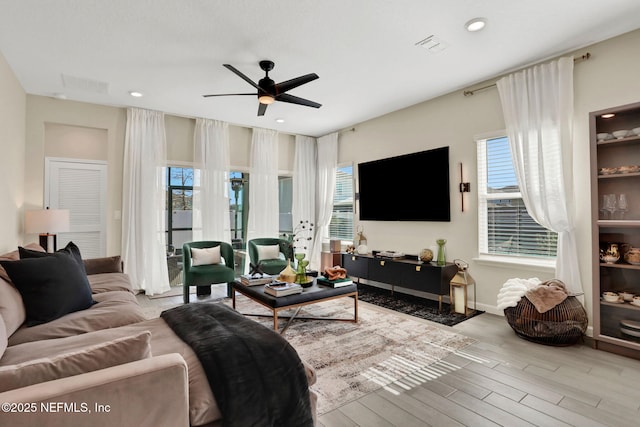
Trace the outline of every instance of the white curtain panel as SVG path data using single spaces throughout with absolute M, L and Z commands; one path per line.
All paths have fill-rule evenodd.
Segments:
M 227 122 L 197 118 L 195 123 L 194 142 L 194 178 L 193 201 L 193 241 L 213 240 L 231 243 L 230 222 L 229 195 L 228 189 L 230 162 L 229 131 Z
M 262 129 L 253 129 L 251 145 L 249 183 L 249 207 L 247 229 L 247 241 L 255 238 L 272 237 L 279 237 L 279 203 L 278 180 L 278 133 L 272 130 Z M 244 269 L 248 271 L 249 263 L 247 260 Z
M 122 256 L 126 271 L 129 275 L 134 289 L 144 290 L 147 295 L 163 293 L 170 289 L 166 256 L 165 220 L 166 210 L 166 189 L 165 185 L 166 161 L 166 139 L 163 113 L 132 108 L 127 110 L 123 180 L 122 249 Z
M 315 138 L 297 135 L 295 138 L 295 151 L 294 164 L 293 187 L 292 216 L 293 224 L 294 228 L 302 222 L 308 221 L 313 224 L 315 231 L 316 197 L 316 183 L 317 153 L 316 142 Z M 299 248 L 297 252 L 305 252 L 306 258 L 310 260 L 313 247 L 313 240 L 306 245 L 307 249 Z
M 572 293 L 582 293 L 572 206 L 573 195 L 571 166 L 573 102 L 573 58 L 565 57 L 555 61 L 540 65 L 506 76 L 497 82 L 515 169 L 524 202 L 532 218 L 545 227 L 558 233 L 556 277 L 564 282 Z
M 314 244 L 310 259 L 310 268 L 318 270 L 321 264 L 321 257 L 322 243 L 324 239 L 329 237 L 329 225 L 331 220 L 333 207 L 333 201 L 336 184 L 336 178 L 338 147 L 338 133 L 336 132 L 319 138 L 317 144 L 317 182 L 316 205 L 316 224 Z

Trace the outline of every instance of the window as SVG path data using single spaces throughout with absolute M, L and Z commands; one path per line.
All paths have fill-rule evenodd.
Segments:
M 288 234 L 293 232 L 292 208 L 293 200 L 293 178 L 290 176 L 279 176 L 278 179 L 279 201 L 279 234 Z
M 189 167 L 166 167 L 167 199 L 167 215 L 166 219 L 167 229 L 167 244 L 169 249 L 174 248 L 181 249 L 184 243 L 192 240 L 192 219 L 193 197 L 193 182 L 194 174 L 193 168 Z
M 332 216 L 329 228 L 329 235 L 330 239 L 347 240 L 352 242 L 354 238 L 353 225 L 353 202 L 354 198 L 353 181 L 353 165 L 338 167 L 336 173 L 336 189 L 334 195 Z
M 479 249 L 480 255 L 488 255 L 541 258 L 555 258 L 556 252 L 557 234 L 543 227 L 534 221 L 526 210 L 517 181 L 511 156 L 508 138 L 502 135 L 501 137 L 477 140 L 478 177 Z

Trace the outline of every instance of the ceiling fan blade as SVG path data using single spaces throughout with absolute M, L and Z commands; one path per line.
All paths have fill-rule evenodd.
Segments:
M 233 94 L 213 94 L 201 95 L 204 97 L 208 97 L 227 96 L 242 96 L 247 95 L 256 96 L 256 93 L 237 93 Z
M 259 103 L 258 114 L 256 115 L 260 116 L 264 116 L 265 113 L 268 105 L 266 104 Z
M 248 77 L 244 74 L 231 65 L 229 64 L 224 64 L 222 65 L 243 79 L 251 85 L 260 91 L 262 91 L 262 90 L 258 85 L 258 84 L 254 82 Z
M 276 84 L 276 93 L 282 94 L 282 93 L 317 79 L 320 77 L 316 74 L 313 73 L 305 75 L 289 80 Z
M 286 102 L 306 106 L 316 108 L 320 108 L 321 104 L 302 98 L 288 94 L 278 94 L 275 99 L 278 101 Z

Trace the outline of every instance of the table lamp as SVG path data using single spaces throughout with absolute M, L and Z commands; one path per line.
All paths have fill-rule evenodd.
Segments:
M 25 232 L 28 234 L 39 234 L 39 244 L 48 252 L 55 252 L 57 249 L 57 233 L 62 232 L 68 232 L 70 228 L 70 211 L 66 209 L 47 209 L 30 211 L 25 211 Z

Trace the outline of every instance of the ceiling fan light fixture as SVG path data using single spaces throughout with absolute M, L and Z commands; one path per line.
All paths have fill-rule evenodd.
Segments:
M 272 104 L 275 100 L 275 99 L 273 96 L 266 94 L 264 95 L 260 95 L 258 99 L 259 101 L 259 103 L 266 105 Z
M 473 18 L 465 24 L 465 28 L 470 32 L 476 32 L 482 30 L 486 25 L 486 19 L 484 18 Z

